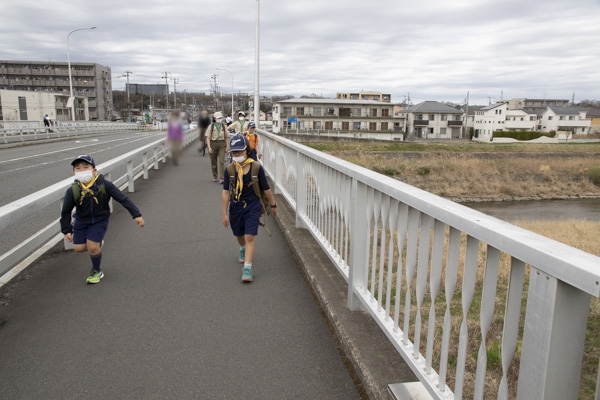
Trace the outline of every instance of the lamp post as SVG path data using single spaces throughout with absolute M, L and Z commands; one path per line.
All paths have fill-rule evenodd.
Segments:
M 255 71 L 254 94 L 254 108 L 255 122 L 260 129 L 260 117 L 259 94 L 259 45 L 260 33 L 259 29 L 260 23 L 260 0 L 256 0 L 256 18 L 255 47 Z
M 89 28 L 81 28 L 75 29 L 68 33 L 67 38 L 67 50 L 68 64 L 68 68 L 70 88 L 71 111 L 72 117 L 72 121 L 76 121 L 75 114 L 75 101 L 73 93 L 73 85 L 71 68 L 70 57 L 70 51 L 69 38 L 71 34 L 77 31 L 84 30 L 93 30 L 97 27 L 91 27 Z
M 231 117 L 233 120 L 234 116 L 234 90 L 233 79 L 233 75 L 229 70 L 221 68 L 217 68 L 217 70 L 221 70 L 227 72 L 231 75 L 231 91 L 232 89 L 231 98 Z

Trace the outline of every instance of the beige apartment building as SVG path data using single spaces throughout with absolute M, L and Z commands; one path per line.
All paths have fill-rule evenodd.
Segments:
M 273 106 L 273 133 L 284 132 L 289 129 L 296 130 L 333 131 L 337 130 L 343 132 L 362 131 L 388 133 L 394 131 L 394 105 L 390 103 L 370 100 L 347 100 L 303 98 L 296 98 L 276 102 Z
M 391 94 L 384 94 L 380 92 L 372 91 L 363 91 L 358 93 L 336 93 L 336 99 L 343 100 L 368 100 L 384 102 L 391 103 Z
M 63 94 L 38 91 L 16 90 L 8 90 L 0 89 L 0 120 L 7 121 L 42 121 L 46 114 L 53 121 L 66 121 L 70 120 L 70 113 L 71 109 L 67 107 L 67 103 L 70 96 L 68 93 Z M 75 108 L 82 115 L 78 120 L 88 121 L 90 112 L 89 109 L 89 100 L 85 97 L 76 97 Z
M 113 109 L 111 71 L 110 67 L 105 66 L 95 63 L 72 63 L 71 66 L 73 82 L 73 93 L 76 100 L 76 120 L 110 120 Z M 0 89 L 7 90 L 41 92 L 46 92 L 70 96 L 68 64 L 65 62 L 13 61 L 5 60 L 0 60 Z M 55 120 L 71 120 L 70 108 L 57 107 Z

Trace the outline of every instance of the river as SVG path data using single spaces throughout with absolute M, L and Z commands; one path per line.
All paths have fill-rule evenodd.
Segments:
M 491 202 L 473 203 L 466 203 L 465 205 L 489 215 L 507 221 L 512 222 L 516 220 L 547 220 L 570 219 L 578 219 L 594 221 L 600 221 L 600 199 L 578 199 L 576 200 L 550 200 L 528 201 Z

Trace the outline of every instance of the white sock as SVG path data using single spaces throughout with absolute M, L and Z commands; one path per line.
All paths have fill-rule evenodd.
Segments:
M 247 268 L 245 267 L 249 268 L 252 268 L 252 262 L 245 262 L 244 267 Z

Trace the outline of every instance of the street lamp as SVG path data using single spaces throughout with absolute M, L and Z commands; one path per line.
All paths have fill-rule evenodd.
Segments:
M 70 58 L 70 53 L 69 38 L 71 34 L 77 31 L 84 30 L 93 30 L 97 28 L 95 27 L 92 27 L 88 28 L 80 28 L 72 30 L 67 36 L 67 50 L 68 64 L 68 68 L 70 87 L 71 112 L 72 116 L 72 121 L 75 121 L 75 105 L 74 103 L 75 101 L 73 93 L 73 88 Z
M 234 92 L 233 79 L 233 75 L 229 70 L 221 68 L 217 68 L 217 70 L 221 70 L 227 72 L 231 75 L 231 80 L 232 82 L 231 87 L 232 85 L 231 91 L 232 89 L 231 100 L 231 117 L 233 120 L 234 116 L 234 108 L 233 110 L 234 104 Z
M 256 2 L 255 41 L 255 71 L 254 94 L 254 108 L 255 122 L 260 129 L 260 107 L 259 103 L 260 99 L 259 94 L 259 57 L 260 53 L 259 49 L 260 39 L 260 0 L 257 0 Z

